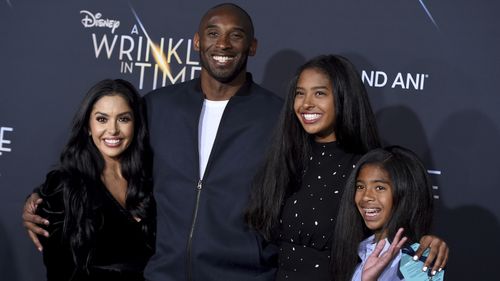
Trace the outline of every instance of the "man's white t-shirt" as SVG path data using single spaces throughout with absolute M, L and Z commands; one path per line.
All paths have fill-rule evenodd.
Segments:
M 224 111 L 227 104 L 229 100 L 219 101 L 214 101 L 205 99 L 203 105 L 199 122 L 199 152 L 200 178 L 203 178 L 209 157 L 215 140 L 220 122 Z

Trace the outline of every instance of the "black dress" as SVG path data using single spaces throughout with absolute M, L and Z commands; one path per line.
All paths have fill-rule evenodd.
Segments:
M 312 143 L 312 155 L 309 160 L 308 167 L 303 176 L 301 187 L 287 198 L 283 207 L 280 225 L 278 242 L 279 246 L 279 264 L 277 276 L 277 280 L 332 280 L 329 261 L 335 223 L 342 194 L 346 181 L 360 155 L 346 153 L 338 147 L 336 142 L 329 143 Z
M 106 280 L 129 281 L 143 280 L 143 270 L 149 258 L 154 252 L 154 230 L 155 218 L 151 217 L 138 222 L 132 216 L 129 211 L 122 207 L 100 181 L 91 187 L 92 199 L 92 224 L 95 230 L 92 240 L 89 245 L 92 249 L 89 258 L 88 272 L 76 269 L 69 242 L 63 236 L 63 230 L 65 211 L 63 200 L 65 186 L 75 184 L 75 180 L 65 176 L 60 172 L 55 171 L 48 174 L 46 182 L 37 190 L 44 201 L 37 209 L 38 214 L 51 222 L 48 228 L 49 238 L 40 237 L 43 247 L 43 257 L 47 272 L 47 280 L 51 281 L 58 280 Z

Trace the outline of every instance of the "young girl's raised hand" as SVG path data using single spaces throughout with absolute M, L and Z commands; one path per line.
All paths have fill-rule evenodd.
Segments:
M 400 228 L 397 232 L 390 246 L 387 251 L 380 255 L 385 245 L 386 241 L 385 239 L 381 239 L 377 244 L 372 254 L 368 258 L 363 268 L 361 281 L 376 281 L 380 275 L 384 270 L 389 263 L 398 255 L 400 250 L 408 238 L 405 237 L 401 238 L 403 232 L 403 228 Z

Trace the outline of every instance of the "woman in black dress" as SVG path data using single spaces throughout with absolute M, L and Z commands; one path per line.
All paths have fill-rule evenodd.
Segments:
M 356 69 L 346 58 L 335 55 L 318 56 L 301 66 L 292 82 L 272 145 L 265 163 L 256 178 L 246 218 L 249 225 L 269 240 L 277 242 L 279 249 L 277 280 L 332 280 L 331 267 L 331 247 L 334 239 L 333 235 L 340 201 L 345 184 L 358 159 L 369 150 L 380 147 L 380 142 L 374 117 L 365 88 Z M 431 237 L 432 243 L 442 244 L 438 238 Z
M 143 270 L 154 249 L 155 212 L 150 180 L 145 117 L 141 98 L 134 87 L 128 81 L 118 80 L 103 80 L 92 87 L 84 99 L 74 119 L 70 137 L 60 157 L 59 167 L 48 174 L 45 182 L 38 188 L 37 192 L 43 200 L 37 208 L 37 214 L 51 222 L 46 229 L 50 233 L 48 237 L 40 236 L 48 280 L 143 280 Z

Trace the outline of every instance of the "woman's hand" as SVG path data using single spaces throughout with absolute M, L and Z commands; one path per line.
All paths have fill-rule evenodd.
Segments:
M 420 242 L 420 246 L 417 250 L 415 255 L 413 259 L 418 260 L 421 256 L 424 251 L 428 248 L 430 249 L 429 255 L 427 257 L 424 263 L 423 271 L 427 271 L 430 265 L 434 262 L 434 264 L 431 270 L 431 275 L 435 275 L 439 271 L 440 271 L 446 266 L 448 259 L 449 249 L 445 241 L 436 236 L 430 235 L 426 235 L 421 238 Z

